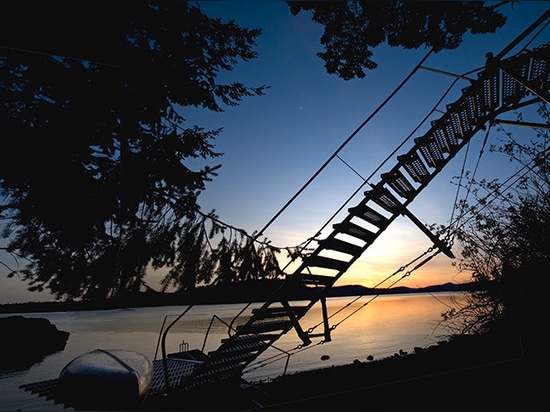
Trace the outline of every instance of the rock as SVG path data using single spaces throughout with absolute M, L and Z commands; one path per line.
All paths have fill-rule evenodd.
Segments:
M 61 331 L 47 319 L 43 318 L 28 318 L 17 315 L 0 318 L 0 330 L 2 334 L 2 338 L 0 341 L 0 369 L 18 369 L 30 367 L 32 364 L 40 361 L 46 356 L 64 349 L 70 334 L 65 331 Z
M 414 347 L 414 353 L 417 354 L 424 352 L 424 348 L 420 347 Z

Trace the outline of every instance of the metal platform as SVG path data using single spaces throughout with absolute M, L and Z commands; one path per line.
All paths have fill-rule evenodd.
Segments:
M 167 369 L 169 380 L 169 385 L 167 388 L 164 367 L 164 361 L 161 359 L 153 361 L 153 376 L 150 388 L 148 394 L 150 396 L 166 392 L 169 386 L 171 388 L 178 386 L 182 379 L 188 376 L 203 362 L 193 360 L 174 358 L 176 357 L 167 357 L 166 362 Z
M 178 386 L 182 379 L 190 375 L 202 362 L 197 360 L 183 359 L 175 357 L 167 357 L 166 363 L 161 359 L 152 361 L 153 367 L 153 376 L 147 396 L 153 396 L 163 394 L 170 388 Z M 64 405 L 65 408 L 73 407 L 73 405 L 66 403 L 59 395 L 57 391 L 58 387 L 58 379 L 51 379 L 49 380 L 20 385 L 21 389 L 58 404 Z M 169 385 L 166 385 L 166 375 L 167 373 Z

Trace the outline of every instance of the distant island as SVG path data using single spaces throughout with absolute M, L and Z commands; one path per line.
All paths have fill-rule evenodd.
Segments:
M 264 302 L 283 282 L 279 280 L 263 280 L 212 286 L 199 287 L 191 291 L 167 293 L 150 290 L 143 292 L 132 293 L 117 299 L 111 299 L 99 302 L 67 301 L 13 303 L 0 305 L 0 313 L 28 313 L 76 311 L 89 310 L 101 310 L 123 308 L 171 306 L 193 304 L 214 304 Z M 326 297 L 360 296 L 417 293 L 460 292 L 472 291 L 472 283 L 455 284 L 450 282 L 444 284 L 418 288 L 401 287 L 385 288 L 370 288 L 360 285 L 352 285 L 336 286 L 329 289 Z M 309 299 L 307 290 L 297 289 L 293 294 L 290 300 L 298 300 Z

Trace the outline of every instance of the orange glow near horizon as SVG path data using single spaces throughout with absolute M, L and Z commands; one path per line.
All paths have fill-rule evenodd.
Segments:
M 371 263 L 359 261 L 345 274 L 336 282 L 336 286 L 355 284 L 370 287 L 376 287 L 385 288 L 403 286 L 413 288 L 418 288 L 449 283 L 453 283 L 457 284 L 471 281 L 471 275 L 467 273 L 460 273 L 456 268 L 451 265 L 450 259 L 445 256 L 440 254 L 417 270 L 413 270 L 414 266 L 422 260 L 417 261 L 409 266 L 399 270 L 401 266 L 396 267 L 388 264 Z
M 440 253 L 429 261 L 416 270 L 413 270 L 416 265 L 420 263 L 423 259 L 417 260 L 407 266 L 408 261 L 402 260 L 388 256 L 387 259 L 368 260 L 361 258 L 351 266 L 351 268 L 336 282 L 335 286 L 352 285 L 361 285 L 367 287 L 371 287 L 387 288 L 391 287 L 404 286 L 412 288 L 418 288 L 449 283 L 453 283 L 457 284 L 471 281 L 471 276 L 469 273 L 459 272 L 457 268 L 452 265 L 452 261 L 446 256 Z M 290 269 L 286 273 L 293 273 Z
M 394 286 L 404 286 L 412 288 L 418 288 L 449 283 L 459 284 L 471 281 L 471 273 L 461 272 L 453 264 L 456 259 L 452 259 L 441 252 L 425 263 L 421 264 L 427 257 L 433 255 L 435 250 L 429 252 L 429 248 L 433 246 L 424 234 L 410 222 L 403 220 L 396 222 L 383 233 L 376 240 L 336 283 L 335 286 L 352 285 L 361 285 L 367 287 L 373 287 L 388 288 Z M 288 262 L 287 254 L 284 249 L 279 256 L 279 261 L 282 269 Z M 292 273 L 297 267 L 299 262 L 295 262 L 285 269 L 285 273 Z M 298 233 L 293 232 L 296 245 L 300 242 L 295 240 L 299 238 Z M 308 246 L 313 249 L 318 246 L 315 241 Z M 453 251 L 456 257 L 458 253 L 456 246 Z

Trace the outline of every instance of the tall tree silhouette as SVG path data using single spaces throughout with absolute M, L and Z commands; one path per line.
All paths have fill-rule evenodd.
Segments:
M 235 64 L 258 57 L 252 48 L 261 29 L 248 29 L 203 15 L 198 6 L 175 0 L 96 1 L 91 3 L 22 1 L 3 3 L 0 9 L 0 92 L 2 96 L 0 114 L 4 155 L 0 164 L 1 217 L 6 223 L 2 236 L 8 239 L 8 252 L 17 253 L 27 264 L 19 271 L 32 290 L 49 289 L 58 298 L 103 299 L 140 288 L 147 266 L 172 268 L 163 284 L 185 289 L 218 276 L 227 282 L 254 277 L 275 277 L 280 274 L 273 249 L 264 244 L 257 250 L 244 236 L 239 244 L 222 237 L 220 245 L 209 252 L 205 238 L 191 240 L 198 212 L 197 198 L 207 182 L 216 175 L 217 165 L 197 166 L 196 158 L 211 159 L 219 157 L 213 142 L 222 130 L 208 130 L 185 122 L 185 107 L 197 107 L 215 111 L 238 104 L 243 98 L 264 94 L 265 86 L 249 87 L 239 82 L 224 84 L 217 81 L 220 71 L 230 71 Z M 481 2 L 351 2 L 288 2 L 292 14 L 311 9 L 313 20 L 326 26 L 321 41 L 326 51 L 319 54 L 328 72 L 346 79 L 365 76 L 364 69 L 376 68 L 371 49 L 387 41 L 388 45 L 412 48 L 424 45 L 437 49 L 458 47 L 464 33 L 491 33 L 506 22 L 503 16 Z
M 224 106 L 236 106 L 243 98 L 264 94 L 265 86 L 251 88 L 240 82 L 226 84 L 218 82 L 218 74 L 258 56 L 253 48 L 260 29 L 241 28 L 233 22 L 224 23 L 203 14 L 198 6 L 182 1 L 55 2 L 21 1 L 3 3 L 0 7 L 0 73 L 2 153 L 0 164 L 1 216 L 6 224 L 2 235 L 9 240 L 8 251 L 17 254 L 26 265 L 18 272 L 30 285 L 30 290 L 48 289 L 58 298 L 103 299 L 139 289 L 148 265 L 178 264 L 189 259 L 185 250 L 188 219 L 193 220 L 198 209 L 197 198 L 219 166 L 206 164 L 218 156 L 213 142 L 222 130 L 208 130 L 185 122 L 185 108 L 192 106 L 220 112 Z M 204 159 L 199 167 L 196 159 Z
M 507 155 L 519 167 L 512 179 L 491 181 L 470 179 L 471 196 L 459 202 L 460 215 L 466 223 L 459 228 L 456 238 L 461 249 L 461 257 L 458 263 L 459 269 L 471 272 L 474 287 L 470 299 L 464 304 L 453 308 L 444 314 L 447 327 L 456 334 L 467 333 L 514 331 L 521 337 L 524 350 L 534 354 L 533 346 L 538 342 L 538 325 L 543 321 L 541 317 L 544 312 L 545 289 L 541 287 L 550 261 L 550 159 L 549 138 L 550 114 L 546 105 L 541 105 L 539 111 L 547 126 L 536 130 L 536 137 L 530 141 L 519 140 L 501 126 L 497 126 L 505 135 L 505 139 L 491 149 Z
M 292 1 L 288 2 L 292 14 L 309 11 L 313 20 L 325 27 L 320 40 L 325 49 L 317 55 L 324 61 L 327 73 L 336 75 L 346 80 L 365 77 L 365 70 L 375 69 L 377 65 L 373 58 L 374 54 L 373 49 L 386 42 L 390 46 L 399 46 L 409 49 L 425 46 L 437 52 L 443 49 L 454 49 L 460 45 L 465 34 L 493 33 L 505 24 L 507 18 L 497 11 L 499 4 L 486 6 L 485 2 L 471 1 Z

